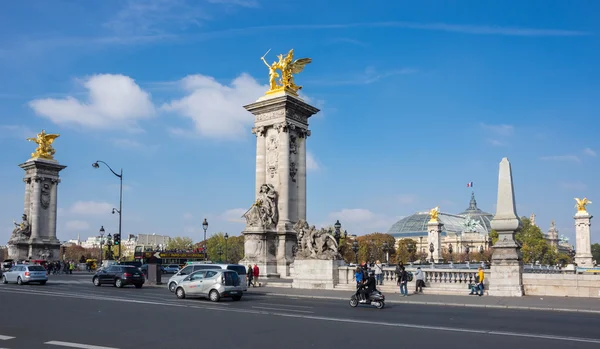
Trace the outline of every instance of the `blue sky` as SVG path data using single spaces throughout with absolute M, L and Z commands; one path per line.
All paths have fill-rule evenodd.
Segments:
M 202 219 L 209 219 L 209 232 L 224 231 L 237 236 L 245 227 L 239 217 L 254 200 L 255 137 L 250 132 L 254 118 L 241 106 L 256 100 L 266 91 L 267 70 L 259 59 L 269 48 L 271 58 L 294 47 L 297 57 L 311 57 L 314 61 L 297 78 L 307 100 L 322 110 L 310 120 L 308 192 L 308 220 L 315 225 L 333 224 L 338 218 L 349 232 L 357 235 L 386 230 L 401 217 L 439 205 L 444 212 L 457 213 L 468 207 L 472 180 L 480 208 L 495 213 L 499 161 L 506 155 L 512 161 L 518 215 L 537 214 L 537 222 L 546 232 L 551 220 L 574 243 L 574 196 L 600 200 L 595 174 L 598 170 L 600 90 L 599 2 L 590 1 L 528 1 L 523 3 L 499 1 L 391 1 L 351 2 L 231 0 L 188 1 L 178 0 L 116 1 L 74 1 L 3 2 L 0 6 L 0 194 L 0 241 L 6 241 L 23 205 L 22 171 L 17 165 L 27 160 L 35 145 L 24 140 L 43 129 L 62 135 L 55 143 L 57 160 L 66 165 L 60 185 L 58 235 L 62 240 L 95 235 L 102 224 L 110 233 L 117 230 L 118 219 L 110 210 L 118 205 L 118 180 L 106 168 L 92 169 L 91 162 L 102 159 L 118 171 L 122 166 L 125 178 L 123 233 L 153 233 L 200 238 Z M 600 242 L 599 230 L 592 224 L 592 241 Z

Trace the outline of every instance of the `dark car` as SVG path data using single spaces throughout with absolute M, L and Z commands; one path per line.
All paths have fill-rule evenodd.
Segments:
M 140 269 L 134 266 L 122 265 L 113 265 L 97 272 L 93 277 L 93 282 L 95 286 L 100 286 L 104 284 L 110 284 L 120 288 L 127 285 L 133 285 L 137 288 L 141 288 L 145 281 L 145 275 Z

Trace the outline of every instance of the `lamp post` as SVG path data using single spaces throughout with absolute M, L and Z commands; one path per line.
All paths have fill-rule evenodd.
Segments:
M 356 239 L 353 241 L 352 248 L 352 249 L 355 254 L 355 264 L 358 265 L 358 257 L 359 245 L 357 240 Z
M 389 245 L 387 241 L 384 241 L 382 245 L 382 249 L 385 255 L 386 259 L 385 258 L 385 263 L 387 264 L 389 263 L 388 258 L 389 260 L 388 252 L 390 248 L 389 249 Z
M 448 251 L 450 256 L 450 261 L 453 262 L 453 247 L 451 243 L 450 243 L 448 247 Z
M 467 262 L 471 261 L 470 260 L 469 256 L 470 250 L 470 248 L 468 244 L 465 249 Z
M 435 249 L 434 250 L 434 246 L 433 243 L 430 243 L 429 252 L 430 250 L 431 256 L 431 263 L 434 263 L 433 253 Z
M 119 209 L 113 208 L 112 213 L 114 214 L 116 211 L 119 215 L 119 222 L 118 229 L 119 239 L 121 238 L 122 228 L 122 210 L 123 188 L 123 170 L 122 167 L 119 174 L 114 171 L 106 162 L 99 160 L 92 164 L 95 169 L 100 167 L 99 163 L 103 163 L 114 175 L 120 179 L 120 196 Z M 121 254 L 121 244 L 119 241 L 118 250 L 118 257 L 120 260 Z
M 229 239 L 228 233 L 225 233 L 224 237 L 225 241 L 225 262 L 228 263 L 228 250 L 227 245 L 228 237 Z
M 100 265 L 99 263 L 100 267 L 102 265 L 103 255 L 103 242 L 105 231 L 105 230 L 102 225 L 99 231 L 100 235 Z
M 206 262 L 207 258 L 207 254 L 206 247 L 207 243 L 206 238 L 206 234 L 208 227 L 208 223 L 206 218 L 205 218 L 202 224 L 202 225 L 204 232 L 204 240 L 203 245 L 204 259 Z
M 414 262 L 413 259 L 413 255 L 416 251 L 416 247 L 414 243 L 412 241 L 408 243 L 407 249 L 409 253 L 409 261 L 410 263 Z
M 341 224 L 338 219 L 334 225 L 334 230 L 335 228 L 334 234 L 334 238 L 338 246 L 339 246 L 339 242 L 341 235 L 340 228 L 341 230 Z
M 423 263 L 423 259 L 422 252 L 424 252 L 422 240 L 423 240 L 423 237 L 419 237 L 419 260 L 421 265 Z
M 217 254 L 219 255 L 219 262 L 222 262 L 221 255 L 222 257 L 223 251 L 223 250 L 221 246 L 219 246 L 217 250 Z
M 107 242 L 106 240 L 107 250 L 107 257 L 105 257 L 109 260 L 113 260 L 112 251 L 112 235 L 109 233 L 107 236 Z

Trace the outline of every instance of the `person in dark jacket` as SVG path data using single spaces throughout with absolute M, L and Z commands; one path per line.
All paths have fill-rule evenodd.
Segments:
M 247 279 L 248 285 L 246 286 L 250 287 L 251 285 L 254 286 L 253 283 L 253 270 L 252 265 L 248 265 L 247 275 Z
M 376 281 L 375 276 L 373 271 L 371 271 L 368 278 L 365 283 L 363 283 L 361 290 L 361 302 L 366 302 L 366 301 L 368 297 L 372 292 L 376 290 Z

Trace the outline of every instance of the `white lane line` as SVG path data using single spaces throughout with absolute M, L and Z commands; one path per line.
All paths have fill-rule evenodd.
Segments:
M 315 308 L 311 306 L 307 306 L 289 305 L 285 304 L 269 303 L 256 303 L 262 305 L 275 306 L 288 307 L 297 308 L 301 308 L 312 309 Z
M 0 336 L 0 340 L 8 340 L 16 338 L 16 337 L 1 335 Z
M 294 312 L 305 313 L 314 314 L 314 312 L 310 311 L 298 310 L 288 309 L 278 308 L 266 307 L 252 306 L 252 308 L 257 309 L 271 310 L 284 311 Z
M 438 326 L 418 325 L 406 323 L 377 322 L 373 321 L 364 322 L 363 320 L 356 319 L 325 317 L 313 315 L 309 315 L 282 313 L 256 309 L 257 310 L 229 308 L 213 307 L 219 303 L 208 303 L 205 305 L 198 304 L 198 305 L 176 303 L 156 302 L 143 301 L 139 300 L 98 297 L 80 297 L 67 294 L 54 294 L 26 292 L 18 292 L 24 294 L 26 293 L 34 295 L 74 298 L 105 301 L 112 301 L 163 306 L 191 308 L 253 314 L 267 315 L 316 320 L 357 324 L 362 326 L 369 325 L 384 326 L 402 328 L 408 328 L 422 330 L 432 330 L 475 334 L 505 336 L 539 339 L 554 340 L 573 342 L 595 343 L 600 344 L 600 339 L 549 335 L 528 333 L 508 332 L 503 332 L 491 330 L 477 330 L 469 328 L 447 327 Z M 89 349 L 107 349 L 104 347 L 92 347 Z M 289 309 L 282 310 L 289 312 Z
M 75 348 L 88 349 L 117 349 L 119 348 L 100 346 L 92 345 L 77 343 L 68 342 L 60 341 L 51 341 L 43 343 L 47 345 L 52 345 L 59 346 Z

